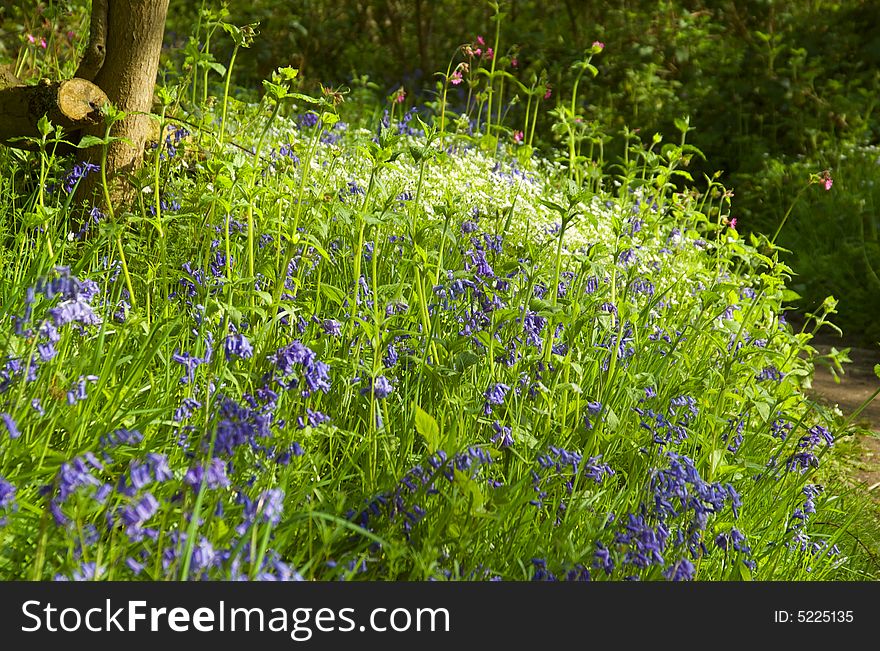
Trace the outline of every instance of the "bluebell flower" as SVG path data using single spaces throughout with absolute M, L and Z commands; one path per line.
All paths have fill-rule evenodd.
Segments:
M 227 487 L 230 483 L 226 471 L 226 463 L 220 459 L 215 457 L 208 461 L 206 471 L 202 464 L 198 464 L 187 471 L 184 477 L 183 481 L 197 491 L 200 490 L 203 480 L 208 489 L 214 489 Z
M 328 335 L 337 337 L 341 335 L 341 328 L 342 324 L 340 322 L 333 319 L 326 319 L 321 322 L 321 327 L 324 333 Z
M 207 569 L 213 564 L 217 558 L 217 554 L 209 540 L 203 536 L 199 540 L 194 546 L 191 559 L 191 569 L 195 572 L 199 572 Z
M 73 191 L 76 186 L 80 181 L 91 173 L 95 173 L 100 171 L 100 167 L 96 164 L 88 162 L 78 162 L 65 177 L 62 184 L 64 191 L 69 194 Z
M 399 357 L 396 349 L 393 343 L 388 345 L 386 353 L 383 357 L 383 364 L 385 368 L 391 368 L 397 364 Z
M 316 112 L 305 112 L 298 115 L 295 119 L 297 124 L 300 129 L 305 129 L 313 127 L 318 124 L 320 119 Z
M 487 415 L 491 414 L 493 405 L 503 405 L 506 396 L 510 389 L 509 385 L 501 383 L 496 383 L 489 386 L 484 394 L 485 401 L 484 412 Z
M 261 494 L 258 501 L 260 513 L 262 521 L 276 526 L 280 521 L 283 512 L 284 502 L 284 491 L 280 489 L 274 488 L 265 491 Z
M 181 405 L 176 409 L 173 417 L 174 421 L 179 423 L 190 418 L 196 409 L 202 408 L 202 403 L 194 398 L 187 397 L 183 399 Z
M 608 576 L 614 571 L 615 564 L 610 552 L 602 543 L 597 541 L 593 559 L 593 567 L 597 569 L 602 569 Z
M 76 385 L 67 392 L 67 401 L 69 405 L 74 405 L 78 402 L 87 399 L 87 382 L 97 382 L 100 377 L 93 375 L 88 375 L 86 376 L 80 376 Z
M 245 359 L 249 358 L 253 356 L 253 348 L 243 333 L 232 333 L 226 336 L 224 348 L 227 362 L 234 357 L 239 357 Z
M 5 412 L 0 413 L 0 418 L 3 422 L 9 435 L 10 439 L 16 439 L 20 436 L 20 432 L 17 425 L 15 421 L 11 415 Z
M 147 492 L 136 501 L 119 509 L 117 516 L 119 522 L 125 526 L 126 530 L 126 534 L 132 541 L 137 542 L 143 540 L 145 534 L 149 534 L 144 529 L 143 525 L 158 512 L 160 506 L 158 501 L 151 493 Z
M 14 505 L 15 501 L 16 488 L 13 484 L 2 477 L 0 477 L 0 508 L 9 510 Z
M 297 425 L 299 429 L 304 429 L 307 424 L 312 427 L 317 427 L 321 424 L 331 420 L 329 416 L 319 411 L 306 408 L 306 420 L 301 415 L 297 419 Z
M 763 368 L 762 371 L 755 375 L 755 379 L 759 381 L 772 381 L 779 382 L 784 378 L 784 374 L 771 364 Z
M 663 576 L 671 581 L 689 581 L 693 579 L 695 574 L 695 566 L 687 559 L 680 559 L 671 565 L 663 571 Z
M 388 379 L 384 376 L 378 376 L 370 380 L 370 385 L 361 389 L 361 395 L 373 394 L 378 399 L 384 399 L 393 392 L 394 388 Z
M 126 566 L 130 569 L 135 576 L 137 576 L 145 569 L 145 565 L 136 559 L 132 557 L 128 557 L 125 562 Z
M 501 449 L 509 447 L 513 444 L 512 431 L 510 427 L 504 426 L 497 421 L 496 421 L 491 425 L 496 434 L 491 438 L 492 442 L 497 444 Z

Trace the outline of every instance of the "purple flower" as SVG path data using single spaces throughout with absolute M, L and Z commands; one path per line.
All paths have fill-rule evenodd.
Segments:
M 593 564 L 594 568 L 605 570 L 606 575 L 610 575 L 613 571 L 615 566 L 614 560 L 611 556 L 610 552 L 602 543 L 597 541 L 596 544 L 597 548 L 594 553 Z
M 383 364 L 386 368 L 390 368 L 396 365 L 399 359 L 399 356 L 395 347 L 393 343 L 388 345 L 387 351 L 383 359 Z
M 687 559 L 682 559 L 674 563 L 664 570 L 663 575 L 666 578 L 671 581 L 688 581 L 693 579 L 695 574 L 695 569 L 692 563 Z
M 198 572 L 206 569 L 214 563 L 218 556 L 210 542 L 205 537 L 201 537 L 198 543 L 194 546 L 192 556 L 192 570 Z
M 278 382 L 285 388 L 289 389 L 299 386 L 301 380 L 294 374 L 299 370 L 307 386 L 302 392 L 304 397 L 308 397 L 311 393 L 319 390 L 326 393 L 330 391 L 329 365 L 317 359 L 317 355 L 300 341 L 296 340 L 288 346 L 281 348 L 268 357 L 284 380 L 278 378 Z
M 20 436 L 20 432 L 15 421 L 11 415 L 5 412 L 0 413 L 0 418 L 3 422 L 6 428 L 9 435 L 10 439 L 16 439 Z
M 329 416 L 319 411 L 306 408 L 306 420 L 301 415 L 297 419 L 297 425 L 299 429 L 304 429 L 307 424 L 312 427 L 317 427 L 321 424 L 331 420 Z
M 130 486 L 126 485 L 125 475 L 120 478 L 119 492 L 132 497 L 143 487 L 153 482 L 164 482 L 173 478 L 173 474 L 169 467 L 167 458 L 164 454 L 148 453 L 144 459 L 135 459 L 130 462 L 129 473 Z
M 232 333 L 226 337 L 224 346 L 225 350 L 226 360 L 228 361 L 235 357 L 239 357 L 245 359 L 249 358 L 253 356 L 253 348 L 250 343 L 244 335 L 240 333 Z
M 262 521 L 276 526 L 280 521 L 283 511 L 284 490 L 278 489 L 269 489 L 261 494 L 257 504 L 261 504 L 260 511 Z
M 128 557 L 125 562 L 126 566 L 132 571 L 135 576 L 139 575 L 145 568 L 145 565 L 134 558 Z
M 226 474 L 226 463 L 216 457 L 208 461 L 207 472 L 200 463 L 188 470 L 184 477 L 184 482 L 195 490 L 199 490 L 204 480 L 208 489 L 215 489 L 229 486 L 229 480 Z
M 368 387 L 361 389 L 361 394 L 366 395 L 371 393 L 374 394 L 377 399 L 384 399 L 393 392 L 394 388 L 388 379 L 384 376 L 379 376 L 375 378 L 372 378 Z
M 811 467 L 815 468 L 819 466 L 819 461 L 814 453 L 806 451 L 804 452 L 798 452 L 790 456 L 786 463 L 786 468 L 788 472 L 799 471 L 801 474 Z
M 202 408 L 202 403 L 195 399 L 187 397 L 183 399 L 181 405 L 176 409 L 173 417 L 175 422 L 181 422 L 190 418 L 196 409 Z
M 150 493 L 145 493 L 139 500 L 120 509 L 118 516 L 119 520 L 126 528 L 126 533 L 132 541 L 137 542 L 143 539 L 144 535 L 151 533 L 143 529 L 143 525 L 158 512 L 159 506 L 158 500 Z
M 510 427 L 504 426 L 497 421 L 495 421 L 492 426 L 495 433 L 491 440 L 503 449 L 509 447 L 513 444 L 513 440 L 511 434 L 512 431 Z
M 9 509 L 14 504 L 16 489 L 14 485 L 2 477 L 0 477 L 0 508 Z
M 99 377 L 94 375 L 90 375 L 86 376 L 80 376 L 80 377 L 76 385 L 67 392 L 67 401 L 69 405 L 74 405 L 78 402 L 87 399 L 87 393 L 86 388 L 87 386 L 87 382 L 95 382 L 99 380 Z
M 90 173 L 95 173 L 100 171 L 100 167 L 95 164 L 87 162 L 79 162 L 72 169 L 65 177 L 62 185 L 65 192 L 69 194 L 73 191 L 76 186 L 81 179 L 86 177 Z
M 495 383 L 497 384 L 490 385 L 484 393 L 485 402 L 484 413 L 488 416 L 492 410 L 492 405 L 503 405 L 506 396 L 510 389 L 508 385 L 501 383 Z
M 784 378 L 784 374 L 781 372 L 773 365 L 768 365 L 763 368 L 762 371 L 755 375 L 755 379 L 759 381 L 772 381 L 779 382 Z
M 340 322 L 333 319 L 326 319 L 321 322 L 321 327 L 324 333 L 331 336 L 337 337 L 341 335 L 341 328 L 342 324 Z

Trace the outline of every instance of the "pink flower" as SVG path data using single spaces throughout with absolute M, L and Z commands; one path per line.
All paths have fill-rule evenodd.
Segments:
M 597 40 L 592 43 L 592 47 L 593 49 L 601 52 L 605 48 L 605 44 L 602 42 Z
M 514 57 L 514 58 L 511 59 L 511 66 L 514 68 L 518 67 L 518 59 Z
M 41 48 L 46 49 L 47 47 L 47 43 L 44 37 L 40 39 L 40 44 Z
M 487 59 L 491 60 L 494 56 L 494 53 L 492 48 L 487 48 L 485 55 Z
M 478 35 L 476 39 L 477 44 L 482 46 L 485 45 L 485 42 L 482 36 Z
M 392 97 L 392 101 L 399 104 L 403 103 L 405 99 L 406 95 L 405 90 L 401 86 L 395 93 Z
M 522 130 L 516 130 L 513 135 L 513 139 L 516 144 L 520 144 L 522 143 L 524 138 L 524 134 Z
M 729 222 L 729 227 L 734 230 L 736 229 L 737 223 L 737 218 L 732 218 Z
M 551 88 L 552 87 L 548 84 L 546 87 L 546 91 L 543 97 L 544 101 L 550 98 L 552 93 Z
M 460 70 L 455 70 L 450 77 L 449 82 L 454 85 L 459 85 L 462 81 L 462 76 Z
M 477 56 L 481 56 L 482 54 L 482 50 L 481 48 L 477 48 L 473 50 L 473 53 Z
M 825 191 L 829 191 L 834 183 L 829 170 L 824 170 L 822 174 L 822 181 L 824 185 Z
M 27 38 L 28 42 L 32 44 L 35 43 L 36 39 L 35 38 L 32 34 L 27 34 Z

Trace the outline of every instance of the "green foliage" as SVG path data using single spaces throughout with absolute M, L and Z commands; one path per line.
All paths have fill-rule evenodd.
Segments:
M 533 579 L 537 578 L 771 580 L 877 578 L 878 567 L 860 520 L 867 508 L 834 471 L 839 445 L 857 431 L 803 394 L 818 355 L 809 342 L 838 307 L 826 298 L 800 330 L 779 318 L 797 297 L 781 244 L 789 234 L 825 179 L 809 164 L 779 238 L 739 233 L 721 175 L 699 173 L 712 151 L 698 138 L 711 93 L 681 97 L 701 55 L 756 64 L 708 41 L 728 35 L 714 22 L 730 4 L 684 12 L 676 4 L 628 3 L 593 24 L 545 2 L 532 50 L 507 46 L 537 3 L 484 7 L 454 3 L 434 19 L 449 24 L 453 61 L 439 65 L 431 111 L 413 112 L 410 87 L 375 88 L 362 79 L 351 90 L 318 84 L 311 59 L 274 61 L 259 84 L 247 59 L 277 47 L 272 29 L 299 43 L 346 21 L 364 28 L 356 39 L 335 38 L 340 53 L 392 24 L 371 11 L 410 11 L 411 3 L 302 3 L 302 29 L 290 30 L 278 4 L 257 2 L 241 17 L 203 5 L 188 23 L 176 16 L 194 35 L 167 52 L 157 111 L 158 136 L 131 180 L 137 199 L 76 224 L 70 191 L 86 171 L 57 152 L 65 136 L 47 123 L 33 153 L 0 151 L 0 418 L 0 575 L 13 578 L 182 579 Z M 745 28 L 778 71 L 786 60 L 784 31 L 763 4 Z M 482 12 L 494 35 L 460 45 L 462 19 Z M 614 109 L 629 102 L 633 126 L 656 121 L 641 133 L 620 127 Z M 550 39 L 551 30 L 569 19 L 572 42 Z M 363 67 L 389 59 L 387 49 L 358 59 Z M 414 32 L 394 34 L 404 50 Z

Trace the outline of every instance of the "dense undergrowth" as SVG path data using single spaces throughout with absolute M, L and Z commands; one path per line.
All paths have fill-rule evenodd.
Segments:
M 91 207 L 84 218 L 70 197 L 83 175 L 101 173 L 54 154 L 59 134 L 46 125 L 36 153 L 0 151 L 0 307 L 0 577 L 34 579 L 562 579 L 777 580 L 874 578 L 878 568 L 859 522 L 863 505 L 828 468 L 837 440 L 853 431 L 805 398 L 800 388 L 811 374 L 811 334 L 826 321 L 821 311 L 799 332 L 785 322 L 790 272 L 767 237 L 741 238 L 730 216 L 731 194 L 711 179 L 701 192 L 688 176 L 687 122 L 676 144 L 631 145 L 611 176 L 598 173 L 573 133 L 574 116 L 556 115 L 569 144 L 554 163 L 526 150 L 522 134 L 504 138 L 466 118 L 406 111 L 394 100 L 381 120 L 345 123 L 335 94 L 313 97 L 297 92 L 295 70 L 278 69 L 258 106 L 221 99 L 185 113 L 178 100 L 189 93 L 188 79 L 161 88 L 160 137 L 135 179 L 138 199 L 128 209 Z

